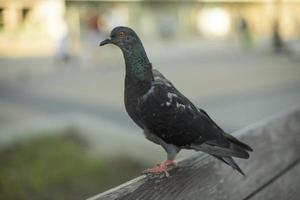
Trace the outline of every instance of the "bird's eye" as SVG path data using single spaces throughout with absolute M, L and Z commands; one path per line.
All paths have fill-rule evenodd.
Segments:
M 119 32 L 118 35 L 118 37 L 124 37 L 125 35 L 125 33 L 123 32 Z

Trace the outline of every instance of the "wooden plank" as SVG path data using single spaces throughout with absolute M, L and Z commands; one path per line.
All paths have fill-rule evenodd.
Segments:
M 289 200 L 299 200 L 300 198 L 300 162 L 297 162 L 297 164 L 293 166 L 293 167 L 280 177 L 270 184 L 260 192 L 256 193 L 252 198 L 249 198 L 249 200 L 272 200 L 276 199 Z
M 253 147 L 254 151 L 249 160 L 236 160 L 247 175 L 245 178 L 224 164 L 209 156 L 199 153 L 178 163 L 178 167 L 170 172 L 171 177 L 164 178 L 156 176 L 151 177 L 143 175 L 132 181 L 91 198 L 88 200 L 113 200 L 111 199 L 126 200 L 138 199 L 143 200 L 185 200 L 187 199 L 192 200 L 207 199 L 222 200 L 226 199 L 235 200 L 245 199 L 255 191 L 257 191 L 266 183 L 293 163 L 300 159 L 300 109 L 284 116 L 254 125 L 238 132 L 240 139 Z

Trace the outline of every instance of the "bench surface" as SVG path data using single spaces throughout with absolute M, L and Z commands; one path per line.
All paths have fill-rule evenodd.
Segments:
M 226 199 L 231 200 L 261 200 L 282 199 L 286 200 L 291 199 L 296 200 L 300 200 L 300 110 L 256 124 L 239 131 L 235 134 L 239 139 L 248 144 L 254 149 L 248 160 L 235 159 L 247 176 L 244 177 L 226 165 L 212 157 L 202 153 L 197 153 L 193 156 L 178 162 L 178 166 L 174 169 L 170 171 L 171 177 L 167 178 L 159 176 L 149 176 L 143 175 L 124 184 L 93 197 L 87 200 L 112 200 L 114 199 L 123 200 L 197 200 L 201 199 L 222 200 Z

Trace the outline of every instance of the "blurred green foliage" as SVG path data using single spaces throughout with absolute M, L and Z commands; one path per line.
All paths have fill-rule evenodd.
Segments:
M 127 156 L 119 156 L 111 158 L 100 156 L 91 155 L 88 151 L 87 144 L 76 135 L 77 134 L 55 134 L 55 136 L 45 136 L 16 143 L 5 149 L 0 151 L 0 199 L 19 200 L 37 200 L 84 199 L 117 185 L 138 175 L 144 167 L 136 161 Z

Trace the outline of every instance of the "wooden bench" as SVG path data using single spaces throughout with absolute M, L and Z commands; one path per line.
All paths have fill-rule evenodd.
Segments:
M 143 175 L 124 184 L 95 196 L 88 199 L 89 200 L 181 200 L 222 200 L 226 199 L 231 200 L 287 200 L 289 199 L 300 200 L 300 110 L 261 122 L 239 131 L 233 134 L 254 148 L 254 151 L 248 160 L 235 159 L 246 174 L 245 178 L 224 164 L 210 156 L 201 153 L 197 153 L 193 156 L 178 162 L 178 167 L 170 171 L 171 177 L 167 178 L 163 178 L 155 176 L 151 177 Z

